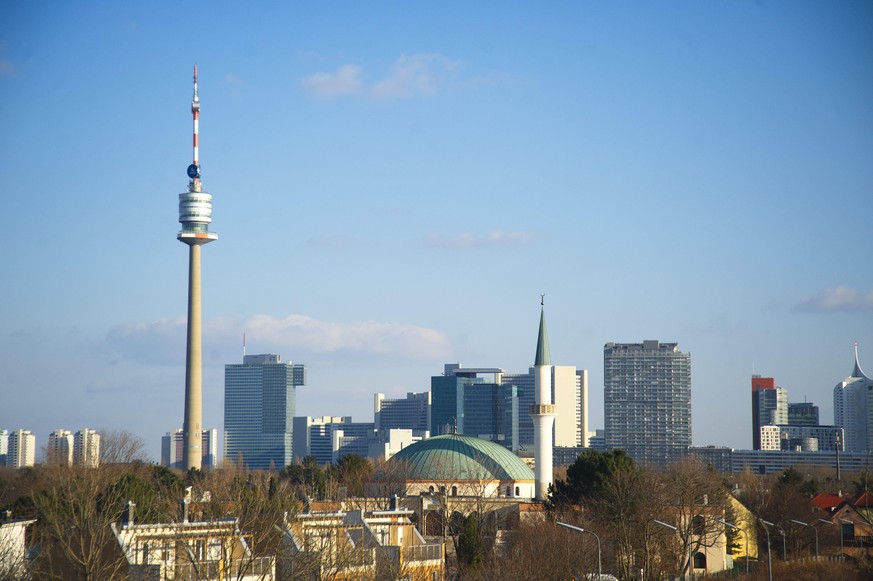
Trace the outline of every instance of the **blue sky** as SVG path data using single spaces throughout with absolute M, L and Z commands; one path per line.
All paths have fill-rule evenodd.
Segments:
M 214 197 L 213 229 L 221 239 L 203 249 L 204 424 L 222 428 L 224 364 L 241 361 L 243 332 L 249 353 L 274 352 L 308 367 L 309 384 L 298 392 L 299 415 L 347 415 L 370 422 L 373 392 L 424 391 L 446 361 L 523 372 L 534 360 L 540 293 L 545 293 L 553 362 L 590 369 L 590 424 L 603 427 L 602 346 L 607 341 L 673 340 L 692 353 L 693 443 L 751 447 L 750 374 L 774 375 L 793 401 L 814 401 L 832 422 L 832 387 L 853 369 L 853 342 L 858 340 L 862 365 L 873 371 L 873 270 L 869 228 L 873 205 L 873 6 L 868 2 L 558 2 L 550 5 L 386 2 L 297 5 L 292 3 L 14 2 L 0 3 L 0 266 L 0 428 L 31 428 L 43 446 L 51 429 L 97 427 L 131 430 L 145 439 L 157 460 L 161 434 L 181 425 L 184 377 L 187 248 L 177 241 L 177 194 L 185 190 L 191 154 L 191 67 L 200 67 L 202 183 Z

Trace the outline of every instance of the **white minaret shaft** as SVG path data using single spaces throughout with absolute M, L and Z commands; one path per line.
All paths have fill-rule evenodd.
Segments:
M 541 312 L 534 368 L 535 390 L 535 402 L 530 409 L 530 413 L 534 426 L 535 469 L 535 494 L 537 499 L 544 500 L 548 497 L 548 488 L 553 480 L 553 428 L 555 417 L 555 407 L 552 403 L 551 393 L 552 373 L 544 312 L 542 307 Z
M 193 162 L 188 168 L 187 173 L 189 178 L 188 191 L 179 195 L 179 222 L 183 225 L 177 239 L 189 246 L 189 273 L 185 398 L 183 431 L 184 437 L 184 461 L 186 470 L 193 468 L 200 469 L 202 461 L 202 339 L 201 298 L 201 246 L 219 238 L 216 234 L 208 230 L 212 212 L 212 196 L 202 190 L 199 161 L 199 117 L 200 103 L 198 95 L 197 70 L 194 66 L 194 90 L 191 108 L 193 119 Z

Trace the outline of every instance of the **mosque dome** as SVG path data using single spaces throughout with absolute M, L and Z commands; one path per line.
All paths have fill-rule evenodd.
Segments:
M 483 481 L 533 481 L 535 477 L 533 471 L 520 459 L 508 449 L 494 442 L 478 438 L 454 434 L 449 434 L 430 438 L 414 443 L 392 456 L 390 462 L 404 462 L 408 465 L 405 471 L 407 480 L 420 481 L 476 480 Z

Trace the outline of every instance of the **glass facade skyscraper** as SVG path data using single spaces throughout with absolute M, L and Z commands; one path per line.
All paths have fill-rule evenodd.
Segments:
M 243 465 L 255 469 L 269 469 L 271 464 L 278 469 L 292 463 L 292 444 L 293 419 L 296 409 L 296 388 L 305 385 L 305 365 L 282 363 L 280 354 L 245 355 L 243 364 L 229 364 L 225 366 L 224 439 L 224 457 L 235 462 L 240 458 Z
M 493 441 L 513 451 L 519 450 L 519 404 L 520 388 L 515 385 L 500 383 L 503 369 L 493 368 L 463 368 L 456 364 L 446 364 L 444 376 L 432 376 L 431 381 L 431 435 L 435 436 L 453 433 L 477 437 Z M 488 383 L 480 374 L 495 375 L 494 381 Z
M 607 343 L 604 347 L 605 436 L 607 449 L 623 449 L 637 462 L 662 466 L 684 455 L 691 445 L 691 355 L 680 351 L 677 343 L 660 343 L 652 339 L 640 343 Z

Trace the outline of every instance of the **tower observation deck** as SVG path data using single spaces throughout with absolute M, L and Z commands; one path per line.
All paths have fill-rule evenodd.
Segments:
M 182 228 L 178 235 L 178 240 L 189 245 L 202 245 L 217 239 L 218 235 L 209 231 L 208 226 L 212 220 L 212 195 L 203 191 L 200 176 L 199 151 L 199 118 L 200 104 L 198 92 L 197 69 L 195 65 L 194 72 L 194 90 L 191 108 L 193 119 L 193 163 L 188 167 L 187 172 L 189 178 L 188 191 L 179 194 L 179 218 Z

